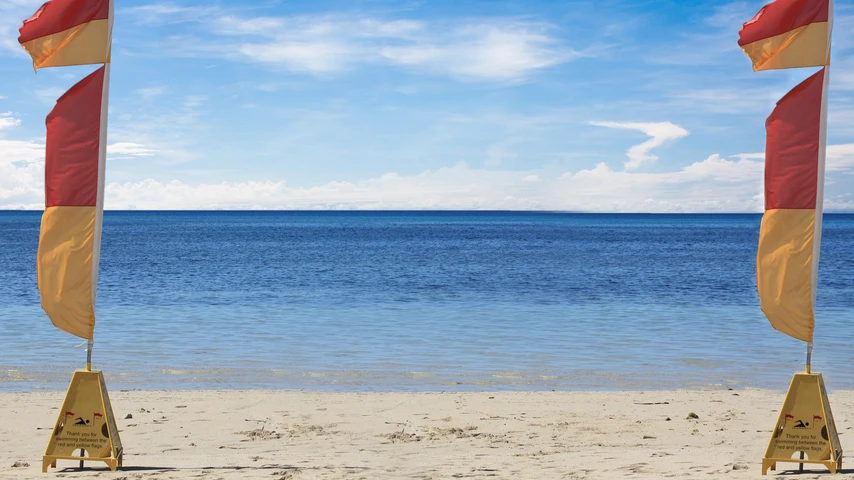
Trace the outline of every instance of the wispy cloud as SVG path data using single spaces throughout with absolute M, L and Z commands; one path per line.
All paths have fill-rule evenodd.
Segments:
M 151 99 L 161 95 L 167 90 L 163 87 L 147 87 L 134 90 L 134 93 L 138 95 L 144 99 Z
M 608 128 L 637 130 L 644 133 L 652 138 L 640 144 L 632 146 L 626 153 L 630 160 L 623 164 L 627 170 L 637 169 L 645 163 L 650 163 L 655 162 L 658 158 L 657 156 L 650 154 L 651 150 L 662 145 L 669 140 L 675 140 L 687 136 L 690 132 L 670 122 L 644 123 L 627 122 L 623 123 L 617 122 L 612 122 L 590 121 L 591 125 L 599 126 Z
M 0 165 L 10 165 L 17 164 L 19 167 L 24 164 L 39 163 L 43 163 L 44 157 L 44 144 L 34 141 L 8 140 L 0 139 Z M 7 178 L 4 176 L 0 176 L 0 178 Z
M 43 208 L 44 144 L 31 141 L 8 140 L 0 139 L 0 208 L 17 208 L 23 206 L 36 209 Z
M 279 41 L 244 43 L 238 47 L 238 54 L 245 59 L 296 72 L 318 74 L 325 74 L 339 72 L 346 70 L 352 65 L 364 59 L 365 55 L 361 48 L 356 45 L 348 45 L 342 41 L 323 40 L 309 41 L 299 41 L 277 40 Z
M 44 143 L 32 141 L 11 140 L 0 138 L 0 209 L 4 204 L 10 207 L 20 206 L 25 202 L 36 208 L 41 208 L 42 204 L 32 202 L 41 202 L 44 172 Z M 4 134 L 3 130 L 11 130 L 20 125 L 20 121 L 9 112 L 0 113 L 0 135 Z
M 784 94 L 785 90 L 781 93 L 778 88 L 723 88 L 689 89 L 674 88 L 666 93 L 670 99 L 669 104 L 675 107 L 689 111 L 704 112 L 722 114 L 753 115 L 757 113 L 770 112 L 779 98 Z
M 115 112 L 111 113 L 110 130 L 109 134 L 111 143 L 108 147 L 108 159 L 115 160 L 142 157 L 150 158 L 147 164 L 163 166 L 186 162 L 197 157 L 210 133 L 203 114 L 206 110 L 207 95 L 186 95 L 182 97 L 136 102 L 115 103 Z M 165 92 L 165 87 L 148 87 L 143 89 L 142 100 L 155 99 Z M 134 93 L 141 94 L 138 88 Z
M 155 150 L 147 147 L 141 144 L 130 142 L 119 142 L 108 145 L 107 150 L 108 155 L 113 155 L 107 158 L 111 160 L 130 157 L 146 157 L 155 155 Z
M 515 159 L 519 155 L 511 151 L 512 146 L 519 142 L 519 138 L 510 138 L 497 143 L 489 147 L 487 151 L 487 158 L 484 164 L 488 167 L 495 167 L 500 165 L 505 161 Z
M 180 6 L 172 2 L 163 2 L 158 3 L 118 9 L 117 14 L 131 16 L 136 22 L 145 24 L 160 23 L 169 23 L 192 22 L 200 21 L 221 12 L 220 8 L 215 6 L 197 7 L 188 7 Z
M 229 14 L 218 10 L 188 11 L 172 3 L 130 9 L 142 22 L 181 21 L 191 14 L 205 16 L 202 27 L 206 36 L 182 35 L 179 48 L 169 50 L 176 55 L 212 58 L 217 57 L 255 62 L 287 71 L 317 75 L 328 75 L 346 71 L 360 65 L 390 65 L 463 80 L 520 82 L 541 69 L 573 60 L 585 54 L 572 48 L 552 35 L 554 28 L 548 24 L 503 18 L 444 21 L 425 21 L 406 19 L 385 19 L 332 14 L 279 17 L 264 16 L 246 17 Z
M 849 174 L 854 174 L 854 144 L 850 143 L 848 144 L 828 145 L 826 151 L 826 172 L 843 172 Z
M 189 109 L 193 109 L 204 105 L 207 100 L 207 96 L 197 95 L 190 95 L 192 96 L 187 96 L 184 102 L 184 106 Z
M 23 21 L 31 16 L 44 2 L 44 0 L 5 0 L 0 3 L 0 54 L 13 55 L 25 59 L 27 55 L 17 41 L 18 35 L 18 28 L 22 25 Z
M 650 63 L 664 65 L 698 66 L 719 64 L 727 55 L 738 55 L 740 51 L 737 41 L 737 32 L 741 29 L 742 24 L 754 16 L 764 2 L 745 2 L 741 1 L 722 4 L 716 7 L 712 13 L 696 22 L 690 23 L 690 28 L 682 31 L 674 31 L 668 40 L 668 48 L 652 48 L 647 58 Z
M 11 112 L 0 113 L 0 130 L 7 128 L 15 127 L 20 125 L 20 120 L 13 117 Z
M 47 87 L 45 88 L 40 88 L 35 90 L 34 93 L 39 100 L 44 103 L 50 105 L 55 104 L 58 98 L 63 95 L 66 91 L 65 89 L 57 87 Z
M 431 38 L 425 37 L 408 45 L 382 47 L 379 54 L 394 63 L 421 69 L 428 72 L 464 79 L 509 81 L 523 79 L 535 71 L 578 58 L 582 54 L 572 49 L 561 45 L 547 35 L 546 28 L 529 24 L 508 24 L 504 25 L 468 25 L 452 30 L 450 34 Z

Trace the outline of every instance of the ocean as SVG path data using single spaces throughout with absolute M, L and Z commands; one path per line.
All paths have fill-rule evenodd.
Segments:
M 488 212 L 166 212 L 109 211 L 105 213 L 93 365 L 104 371 L 111 389 L 223 389 L 266 388 L 355 391 L 588 390 L 687 388 L 786 388 L 793 372 L 803 370 L 805 345 L 772 329 L 759 308 L 753 269 L 761 215 L 651 215 Z M 41 212 L 0 211 L 0 391 L 64 390 L 73 370 L 85 366 L 85 348 L 78 339 L 53 327 L 40 308 L 34 268 Z M 854 389 L 854 215 L 827 214 L 824 219 L 813 370 L 824 372 L 829 389 Z

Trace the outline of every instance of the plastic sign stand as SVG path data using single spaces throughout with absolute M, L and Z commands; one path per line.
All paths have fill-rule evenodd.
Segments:
M 796 373 L 793 378 L 762 463 L 762 475 L 766 474 L 768 469 L 776 470 L 776 462 L 789 462 L 805 464 L 820 464 L 825 466 L 831 473 L 835 473 L 842 468 L 842 450 L 830 407 L 824 382 L 820 373 Z M 799 458 L 802 451 L 805 458 Z
M 47 472 L 49 466 L 56 468 L 56 459 L 69 460 L 90 461 L 104 461 L 113 472 L 122 466 L 122 457 L 123 451 L 102 371 L 76 370 L 73 375 L 55 426 L 43 458 L 43 472 Z M 86 452 L 77 456 L 73 454 L 80 449 Z

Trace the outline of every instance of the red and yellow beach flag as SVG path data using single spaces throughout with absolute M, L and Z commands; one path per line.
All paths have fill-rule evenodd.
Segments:
M 812 343 L 814 326 L 814 312 L 821 233 L 821 219 L 824 171 L 824 150 L 822 105 L 827 83 L 826 70 L 822 69 L 796 87 L 780 100 L 766 122 L 765 199 L 765 213 L 762 220 L 757 258 L 757 285 L 762 309 L 774 328 L 795 338 Z
M 46 3 L 30 18 L 24 21 L 18 40 L 26 51 L 31 55 L 35 69 L 49 67 L 109 63 L 111 39 L 111 0 L 53 0 Z
M 815 302 L 822 222 L 826 131 L 826 112 L 833 10 L 833 0 L 777 0 L 762 8 L 739 32 L 739 44 L 750 58 L 755 71 L 816 66 L 825 67 L 797 86 L 781 99 L 766 122 L 765 211 L 761 225 L 756 274 L 761 307 L 774 328 L 795 338 L 808 342 L 810 351 L 813 339 Z
M 75 85 L 59 99 L 46 119 L 47 131 L 45 166 L 45 210 L 43 214 L 37 260 L 37 280 L 43 308 L 55 326 L 74 335 L 90 340 L 90 353 L 95 321 L 95 308 L 103 211 L 104 172 L 106 153 L 107 105 L 113 7 L 112 0 L 53 0 L 42 5 L 34 15 L 25 21 L 20 29 L 19 42 L 32 58 L 34 68 L 95 64 L 105 64 Z
M 45 187 L 46 207 L 43 215 L 37 257 L 37 279 L 43 308 L 55 326 L 71 334 L 92 340 L 95 322 L 94 306 L 97 286 L 103 204 L 106 128 L 106 104 L 105 65 L 75 85 L 60 98 L 46 119 L 47 131 L 45 169 Z
M 739 33 L 739 44 L 752 61 L 754 71 L 815 66 L 825 66 L 829 60 L 831 26 L 829 20 L 832 16 L 832 0 L 778 0 L 763 7 L 751 20 L 744 24 Z

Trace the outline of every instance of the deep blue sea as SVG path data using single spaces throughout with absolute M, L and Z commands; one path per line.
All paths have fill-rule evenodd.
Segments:
M 105 213 L 93 366 L 104 370 L 112 389 L 270 388 L 350 391 L 535 390 L 787 387 L 792 373 L 803 369 L 805 345 L 773 330 L 759 309 L 753 269 L 761 215 L 621 215 L 489 212 L 110 212 Z M 73 370 L 85 364 L 83 341 L 53 327 L 40 308 L 34 269 L 41 212 L 0 212 L 0 391 L 64 390 Z M 817 305 L 817 326 L 813 370 L 823 372 L 830 389 L 854 389 L 854 215 L 825 215 Z

